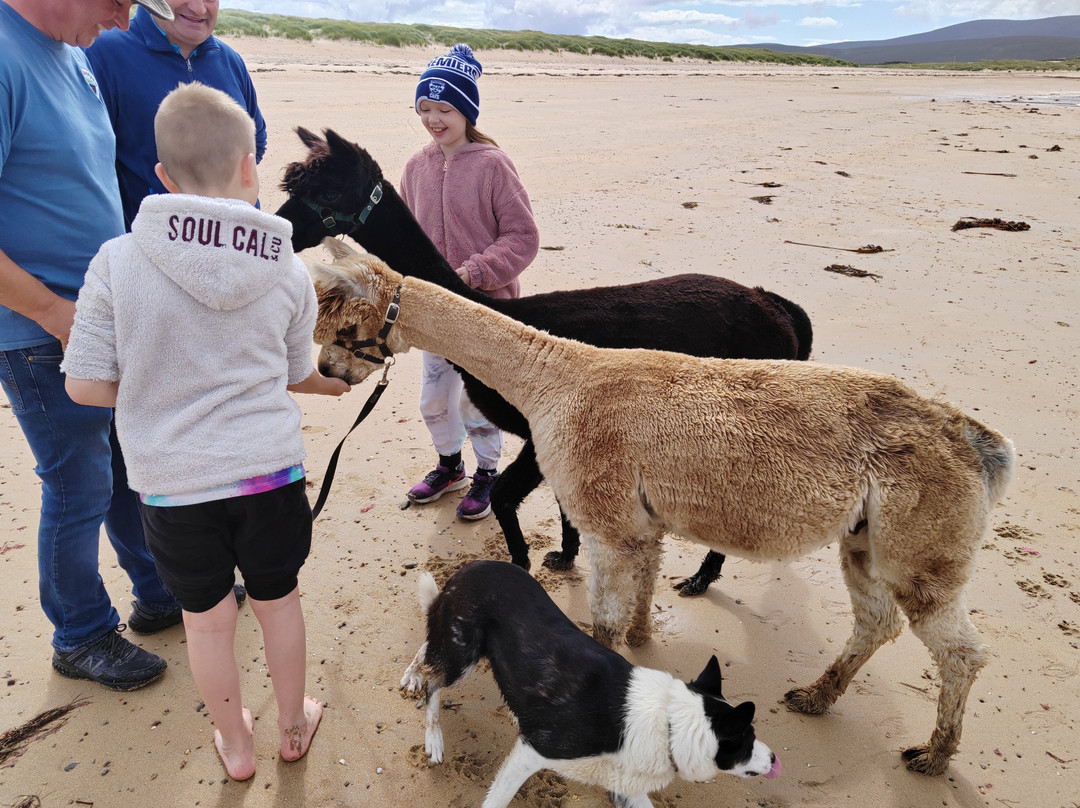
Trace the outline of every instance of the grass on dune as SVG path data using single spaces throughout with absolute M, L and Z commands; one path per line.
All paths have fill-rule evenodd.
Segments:
M 629 39 L 612 39 L 604 37 L 548 34 L 537 31 L 507 31 L 487 29 L 465 29 L 434 25 L 361 22 L 308 18 L 221 9 L 215 33 L 222 35 L 273 37 L 307 40 L 352 40 L 393 47 L 409 46 L 450 45 L 463 41 L 475 50 L 507 50 L 565 52 L 616 57 L 641 57 L 667 60 L 686 58 L 716 61 L 761 62 L 785 64 L 839 66 L 852 63 L 830 57 L 783 53 L 747 48 L 652 42 Z

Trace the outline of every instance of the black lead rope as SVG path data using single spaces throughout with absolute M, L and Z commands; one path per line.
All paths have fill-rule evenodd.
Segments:
M 392 356 L 384 365 L 383 375 L 370 395 L 352 426 L 338 444 L 331 457 L 315 504 L 312 509 L 312 520 L 316 519 L 319 515 L 328 496 L 335 473 L 340 452 L 349 435 L 371 412 L 388 384 L 387 374 L 390 366 L 393 362 Z

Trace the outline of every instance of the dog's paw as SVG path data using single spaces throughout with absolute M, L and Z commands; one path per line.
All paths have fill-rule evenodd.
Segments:
M 422 691 L 423 685 L 423 678 L 419 671 L 411 667 L 406 670 L 399 683 L 399 688 L 410 694 L 416 694 Z
M 426 731 L 425 738 L 425 752 L 432 764 L 442 764 L 444 753 L 444 743 L 443 736 L 440 729 L 436 728 L 430 728 Z
M 912 771 L 931 776 L 941 775 L 949 766 L 949 756 L 943 756 L 939 754 L 933 754 L 927 746 L 908 748 L 902 752 L 902 756 L 907 762 L 907 768 Z

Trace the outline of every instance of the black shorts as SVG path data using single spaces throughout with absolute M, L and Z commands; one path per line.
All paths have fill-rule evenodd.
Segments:
M 276 600 L 290 593 L 297 585 L 297 575 L 311 549 L 312 515 L 303 478 L 288 485 L 261 493 L 189 505 L 164 507 L 142 504 L 141 513 L 147 544 L 162 582 L 187 612 L 204 612 L 221 602 L 230 592 L 235 582 L 234 569 L 239 568 L 250 597 L 256 600 Z

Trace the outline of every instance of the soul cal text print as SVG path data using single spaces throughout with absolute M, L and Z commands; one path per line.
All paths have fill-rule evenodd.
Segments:
M 172 215 L 169 219 L 169 240 L 186 242 L 221 248 L 230 247 L 235 251 L 256 256 L 268 260 L 277 261 L 281 251 L 282 241 L 280 237 L 265 232 L 253 227 L 249 228 L 242 225 L 235 225 L 232 229 L 231 235 L 226 231 L 223 239 L 223 222 L 214 218 Z

